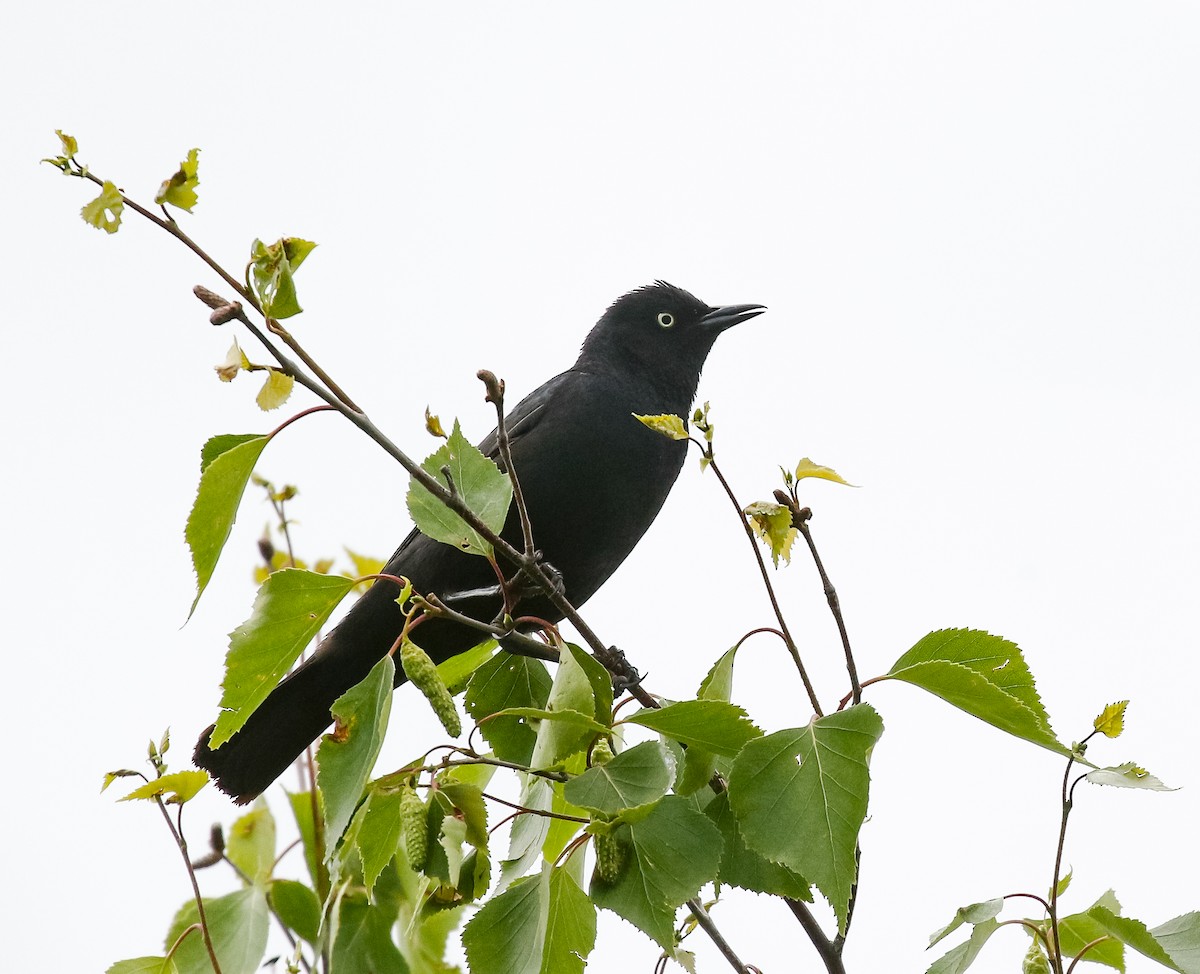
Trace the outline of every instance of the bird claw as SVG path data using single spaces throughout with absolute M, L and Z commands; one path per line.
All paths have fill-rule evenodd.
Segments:
M 624 652 L 615 646 L 609 648 L 613 690 L 618 694 L 639 686 L 645 678 L 628 660 Z

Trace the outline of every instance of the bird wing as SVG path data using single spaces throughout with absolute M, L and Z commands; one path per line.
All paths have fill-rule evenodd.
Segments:
M 530 434 L 548 414 L 546 408 L 575 377 L 574 369 L 559 375 L 548 381 L 521 400 L 506 416 L 506 428 L 511 447 Z M 479 445 L 480 452 L 495 460 L 499 456 L 497 432 L 493 430 Z

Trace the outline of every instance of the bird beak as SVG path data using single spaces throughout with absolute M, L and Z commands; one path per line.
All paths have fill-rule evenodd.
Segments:
M 758 315 L 766 310 L 765 306 L 757 304 L 742 304 L 711 308 L 700 320 L 699 324 L 703 327 L 718 333 Z

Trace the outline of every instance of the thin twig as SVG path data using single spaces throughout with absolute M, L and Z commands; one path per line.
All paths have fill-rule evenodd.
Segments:
M 155 802 L 163 816 L 181 854 L 192 886 L 194 898 L 201 927 L 202 938 L 215 974 L 222 974 L 210 933 L 202 896 L 199 889 L 197 878 L 189 857 L 186 839 L 183 834 L 181 820 L 183 805 L 179 806 L 180 823 L 178 829 L 172 820 L 161 795 L 155 795 Z
M 532 528 L 523 493 L 512 459 L 504 406 L 505 382 L 499 379 L 490 371 L 485 369 L 477 372 L 477 376 L 484 384 L 487 390 L 486 400 L 493 403 L 497 417 L 496 433 L 497 437 L 497 449 L 513 489 L 513 497 L 520 521 L 526 556 L 532 558 L 537 556 L 532 533 Z
M 856 704 L 861 703 L 861 687 L 842 612 L 838 595 L 825 569 L 812 536 L 809 522 L 812 516 L 811 508 L 797 510 L 793 507 L 792 523 L 805 539 L 822 582 L 827 602 L 836 622 L 843 647 L 846 665 L 851 684 L 852 701 Z M 786 494 L 777 491 L 775 496 L 789 499 Z
M 698 898 L 693 898 L 686 903 L 698 926 L 705 931 L 714 944 L 738 974 L 746 974 L 750 969 L 742 962 L 716 926 L 704 906 Z
M 785 643 L 798 671 L 810 700 L 811 706 L 817 716 L 822 716 L 823 712 L 811 681 L 799 653 L 798 649 L 785 620 L 753 531 L 746 519 L 742 507 L 720 469 L 709 449 L 706 454 L 709 460 L 709 464 L 737 513 L 753 552 L 774 613 L 780 629 L 784 636 Z
M 786 903 L 792 911 L 817 951 L 829 974 L 846 974 L 842 958 L 833 941 L 828 938 L 804 902 L 787 898 Z

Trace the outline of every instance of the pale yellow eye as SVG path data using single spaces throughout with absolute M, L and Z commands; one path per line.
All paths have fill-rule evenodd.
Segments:
M 675 322 L 674 316 L 670 313 L 666 312 L 658 313 L 657 320 L 659 325 L 663 328 L 669 328 L 673 326 Z

